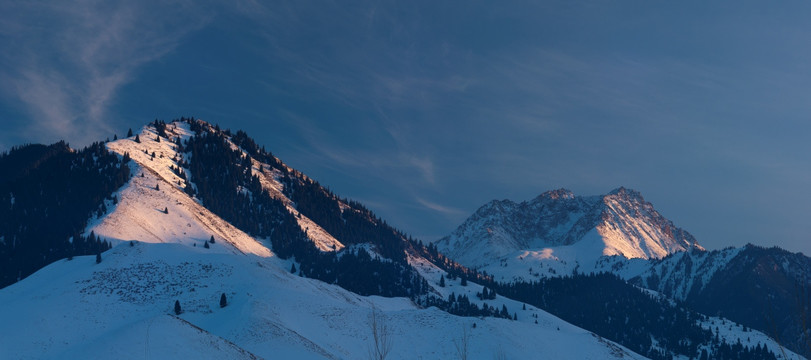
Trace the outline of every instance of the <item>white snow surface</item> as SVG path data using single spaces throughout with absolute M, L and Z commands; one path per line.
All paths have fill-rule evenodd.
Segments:
M 0 346 L 2 358 L 25 359 L 175 359 L 179 358 L 224 359 L 276 358 L 289 359 L 367 359 L 372 335 L 368 321 L 374 307 L 390 330 L 392 342 L 390 359 L 444 359 L 457 357 L 455 346 L 464 332 L 470 333 L 469 354 L 472 359 L 546 357 L 560 359 L 642 359 L 627 349 L 567 323 L 539 309 L 500 297 L 486 301 L 495 306 L 506 305 L 511 313 L 517 313 L 518 320 L 458 317 L 434 308 L 422 309 L 406 298 L 363 297 L 332 285 L 290 274 L 291 261 L 277 258 L 262 239 L 255 239 L 227 223 L 184 193 L 170 166 L 177 166 L 175 145 L 166 139 L 157 142 L 154 128 L 147 126 L 139 132 L 140 144 L 129 138 L 107 143 L 110 150 L 120 154 L 129 153 L 134 177 L 115 194 L 119 203 L 107 202 L 108 214 L 91 220 L 86 230 L 113 242 L 114 248 L 102 254 L 103 261 L 96 265 L 94 256 L 81 256 L 53 263 L 21 281 L 0 290 Z M 324 251 L 340 250 L 343 245 L 305 216 L 296 217 L 311 239 Z M 283 196 L 281 184 L 270 167 L 256 162 L 254 170 L 265 188 L 283 199 L 295 216 L 295 205 Z M 471 281 L 465 288 L 450 280 L 445 288 L 434 287 L 440 296 L 465 293 L 474 302 L 481 303 L 474 294 L 482 288 Z M 443 271 L 421 258 L 410 260 L 429 283 L 436 285 Z M 171 137 L 187 138 L 191 133 L 184 123 L 172 123 L 166 128 Z M 177 317 L 173 312 L 173 303 L 178 300 L 184 311 Z M 201 245 L 213 235 L 217 241 L 207 250 Z M 219 308 L 220 294 L 226 294 L 228 306 Z

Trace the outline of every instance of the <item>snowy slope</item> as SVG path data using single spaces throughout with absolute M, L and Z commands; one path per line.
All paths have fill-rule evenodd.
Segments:
M 606 195 L 581 197 L 563 189 L 546 192 L 530 201 L 517 203 L 507 200 L 490 202 L 479 209 L 450 235 L 435 242 L 438 249 L 461 264 L 486 271 L 500 280 L 522 279 L 529 280 L 535 277 L 571 274 L 575 271 L 584 272 L 603 270 L 609 261 L 605 257 L 617 256 L 627 259 L 653 259 L 694 248 L 703 250 L 691 235 L 663 217 L 636 191 L 619 188 Z M 635 276 L 646 269 L 631 265 L 626 276 Z
M 154 244 L 138 242 L 132 246 L 124 243 L 103 254 L 103 263 L 95 264 L 93 257 L 85 256 L 56 262 L 22 281 L 0 291 L 0 315 L 4 320 L 0 325 L 0 348 L 12 358 L 249 358 L 253 355 L 265 358 L 297 358 L 354 359 L 366 357 L 372 334 L 368 319 L 374 305 L 390 329 L 393 341 L 390 359 L 443 359 L 456 357 L 453 342 L 461 337 L 465 330 L 469 333 L 471 358 L 490 358 L 502 354 L 509 358 L 526 358 L 542 353 L 553 358 L 592 359 L 640 357 L 622 348 L 531 307 L 524 311 L 518 310 L 519 321 L 490 318 L 481 319 L 452 316 L 435 308 L 420 309 L 405 298 L 362 297 L 335 286 L 291 274 L 284 270 L 290 264 L 277 258 L 217 252 L 180 244 Z M 177 320 L 171 314 L 174 300 L 179 300 L 184 310 Z M 219 309 L 218 298 L 224 292 L 230 305 Z M 530 313 L 538 314 L 539 323 L 530 322 Z M 517 304 L 502 299 L 511 308 L 520 309 Z
M 699 292 L 705 288 L 712 278 L 729 264 L 730 260 L 736 257 L 744 248 L 728 248 L 723 250 L 713 251 L 693 251 L 677 253 L 652 263 L 649 269 L 635 277 L 633 281 L 643 286 L 663 293 L 674 299 L 685 301 L 692 292 Z
M 150 242 L 170 242 L 201 245 L 213 235 L 216 240 L 223 239 L 238 251 L 269 257 L 270 251 L 261 243 L 224 221 L 183 192 L 182 179 L 171 170 L 171 166 L 178 167 L 183 155 L 176 151 L 177 147 L 173 142 L 176 137 L 186 141 L 192 134 L 185 122 L 173 122 L 166 127 L 170 138 L 157 142 L 157 134 L 154 127 L 146 126 L 137 134 L 141 142 L 134 142 L 135 136 L 107 143 L 109 150 L 122 156 L 127 152 L 133 160 L 131 164 L 134 176 L 116 195 L 119 200 L 117 205 L 107 202 L 108 214 L 90 222 L 86 230 L 109 240 L 134 240 Z M 266 164 L 253 160 L 253 171 L 259 178 L 264 188 L 287 205 L 287 209 L 296 216 L 300 226 L 322 251 L 340 250 L 344 246 L 311 220 L 297 212 L 291 201 L 282 194 L 282 186 L 277 179 L 279 174 Z M 168 208 L 168 215 L 162 212 Z
M 142 142 L 136 144 L 134 137 L 107 143 L 108 149 L 123 156 L 126 152 L 130 155 L 133 178 L 114 195 L 118 197 L 118 204 L 108 203 L 108 213 L 99 219 L 91 219 L 85 233 L 92 231 L 97 235 L 110 240 L 177 243 L 200 246 L 212 236 L 228 244 L 228 247 L 218 247 L 217 251 L 225 251 L 251 253 L 262 256 L 270 256 L 271 252 L 262 244 L 212 213 L 198 202 L 191 198 L 183 192 L 181 178 L 171 171 L 170 166 L 178 166 L 179 156 L 176 151 L 176 145 L 165 139 L 156 143 L 157 135 L 153 127 L 144 127 L 138 135 Z M 169 133 L 184 138 L 189 136 L 189 130 L 177 123 L 178 126 L 169 128 Z M 163 212 L 168 208 L 168 214 Z

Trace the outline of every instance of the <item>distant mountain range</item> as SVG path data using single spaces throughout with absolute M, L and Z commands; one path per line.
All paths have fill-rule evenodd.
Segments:
M 476 269 L 503 282 L 530 282 L 545 278 L 567 276 L 579 273 L 612 273 L 634 285 L 657 292 L 704 314 L 724 317 L 778 338 L 785 347 L 807 355 L 811 353 L 807 324 L 811 324 L 811 285 L 811 259 L 800 253 L 793 254 L 778 248 L 762 248 L 754 245 L 707 252 L 689 232 L 677 227 L 661 215 L 636 191 L 621 187 L 601 196 L 577 196 L 565 189 L 546 192 L 532 200 L 518 203 L 509 200 L 491 201 L 480 208 L 449 235 L 436 242 L 437 249 L 463 265 Z
M 407 236 L 357 202 L 342 198 L 281 161 L 241 131 L 233 132 L 197 119 L 182 118 L 172 122 L 155 121 L 124 137 L 74 150 L 65 143 L 19 146 L 0 156 L 0 282 L 1 349 L 12 358 L 393 358 L 533 358 L 540 354 L 552 358 L 792 358 L 807 353 L 795 314 L 807 314 L 792 310 L 792 295 L 807 287 L 808 257 L 775 249 L 749 247 L 708 252 L 688 233 L 660 215 L 639 193 L 622 187 L 603 196 L 579 197 L 566 190 L 549 191 L 528 202 L 494 201 L 482 207 L 450 235 L 431 245 Z M 765 317 L 752 315 L 763 309 L 772 311 Z

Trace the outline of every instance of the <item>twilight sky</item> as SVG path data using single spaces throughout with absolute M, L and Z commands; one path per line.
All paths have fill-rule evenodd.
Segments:
M 479 206 L 492 199 L 528 200 L 547 190 L 564 187 L 582 195 L 603 194 L 621 185 L 639 190 L 664 216 L 691 232 L 709 249 L 752 243 L 811 253 L 811 21 L 811 2 L 756 3 L 657 2 L 651 1 L 606 2 L 372 1 L 239 1 L 131 1 L 116 5 L 103 1 L 4 1 L 0 3 L 0 152 L 16 144 L 67 139 L 75 148 L 143 126 L 147 121 L 192 115 L 234 130 L 242 128 L 281 159 L 344 196 L 359 200 L 400 229 L 428 241 L 449 233 Z

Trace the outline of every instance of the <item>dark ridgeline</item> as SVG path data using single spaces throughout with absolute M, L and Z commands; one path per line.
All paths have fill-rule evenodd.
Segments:
M 285 259 L 293 257 L 299 264 L 298 270 L 301 275 L 335 284 L 362 295 L 398 296 L 416 298 L 427 293 L 427 284 L 406 261 L 405 247 L 407 243 L 401 233 L 390 227 L 365 208 L 353 208 L 341 213 L 338 198 L 315 182 L 288 168 L 269 153 L 261 149 L 241 130 L 232 136 L 229 130 L 222 131 L 201 122 L 184 120 L 189 122 L 195 134 L 183 146 L 183 150 L 190 155 L 188 170 L 194 182 L 196 195 L 208 209 L 247 233 L 258 238 L 269 238 L 274 252 L 280 257 Z M 345 245 L 370 244 L 387 259 L 374 258 L 361 246 L 337 252 L 321 252 L 301 229 L 293 215 L 287 211 L 284 204 L 262 188 L 259 178 L 251 173 L 253 157 L 281 173 L 286 193 L 304 215 L 310 216 Z M 249 154 L 243 158 L 241 152 L 230 148 L 227 137 Z
M 72 151 L 64 141 L 51 145 L 27 145 L 13 148 L 7 153 L 0 155 L 0 217 L 0 280 L 0 288 L 9 285 L 56 260 L 81 255 L 92 255 L 108 249 L 111 244 L 92 233 L 86 236 L 81 235 L 90 217 L 103 214 L 108 210 L 103 200 L 117 201 L 111 195 L 129 179 L 128 155 L 122 159 L 106 150 L 103 143 L 95 143 L 81 150 Z
M 687 306 L 702 313 L 723 317 L 757 330 L 779 340 L 787 348 L 807 357 L 811 355 L 811 340 L 807 334 L 811 323 L 811 287 L 809 283 L 811 271 L 811 259 L 800 253 L 792 253 L 776 247 L 766 248 L 749 244 L 739 249 L 729 248 L 704 252 L 690 252 L 672 255 L 657 261 L 653 269 L 629 281 L 633 284 L 654 290 L 672 298 L 678 297 L 677 290 L 684 291 L 680 298 Z M 717 268 L 710 277 L 708 268 Z

